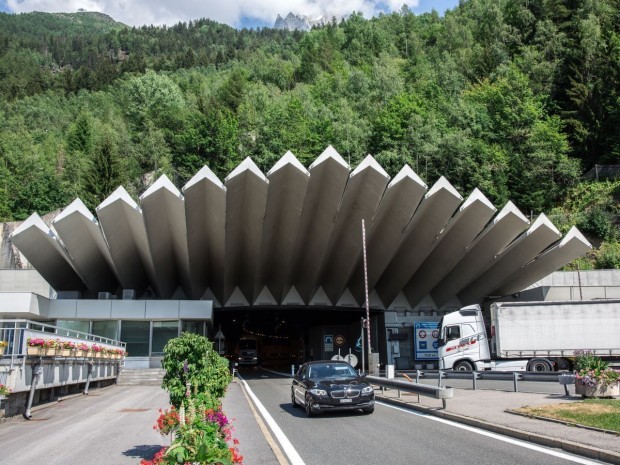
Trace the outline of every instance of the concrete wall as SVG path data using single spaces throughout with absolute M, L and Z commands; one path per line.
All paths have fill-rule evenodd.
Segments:
M 53 401 L 68 395 L 83 391 L 88 375 L 89 361 L 84 359 L 75 359 L 57 360 L 51 359 L 43 360 L 42 371 L 37 383 L 33 401 L 33 405 L 49 401 Z M 1 402 L 5 417 L 22 414 L 26 409 L 29 393 L 33 377 L 33 365 L 30 362 L 14 366 L 9 370 L 0 370 L 0 383 L 7 385 L 14 392 Z M 114 383 L 119 373 L 120 360 L 101 360 L 93 361 L 92 376 L 89 388 L 93 388 Z
M 12 269 L 0 269 L 0 291 L 5 292 L 31 292 L 49 298 L 54 298 L 56 293 L 51 287 L 36 270 L 32 269 L 10 270 Z

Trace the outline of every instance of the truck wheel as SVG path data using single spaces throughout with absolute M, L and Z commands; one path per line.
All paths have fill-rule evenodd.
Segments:
M 542 372 L 549 372 L 553 371 L 553 367 L 549 361 L 545 359 L 532 359 L 527 366 L 527 371 Z
M 463 360 L 456 363 L 453 368 L 454 371 L 473 371 L 474 369 L 472 363 L 466 360 Z

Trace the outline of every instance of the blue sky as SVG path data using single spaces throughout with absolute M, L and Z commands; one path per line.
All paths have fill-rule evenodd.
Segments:
M 90 11 L 98 11 L 109 15 L 116 20 L 132 26 L 174 24 L 180 21 L 187 21 L 204 17 L 236 27 L 255 27 L 272 26 L 278 13 L 284 16 L 291 11 L 313 17 L 322 15 L 333 16 L 343 16 L 355 11 L 361 11 L 366 18 L 382 12 L 389 12 L 400 9 L 403 3 L 407 3 L 413 12 L 419 14 L 436 9 L 441 15 L 446 10 L 455 7 L 459 0 L 288 0 L 229 0 L 225 2 L 218 0 L 126 0 L 0 0 L 0 11 L 14 13 L 38 11 L 51 12 L 75 12 L 80 8 Z

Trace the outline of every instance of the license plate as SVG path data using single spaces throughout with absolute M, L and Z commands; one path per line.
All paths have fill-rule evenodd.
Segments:
M 340 399 L 340 403 L 351 403 L 352 401 L 352 399 Z

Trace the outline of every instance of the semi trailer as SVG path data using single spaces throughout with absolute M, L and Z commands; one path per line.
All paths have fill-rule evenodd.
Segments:
M 575 355 L 579 351 L 589 351 L 614 365 L 620 363 L 620 300 L 603 299 L 586 301 L 497 302 L 491 304 L 489 311 L 490 321 L 486 325 L 480 305 L 471 305 L 443 316 L 439 324 L 440 331 L 438 350 L 440 369 L 463 371 L 477 370 L 516 371 L 555 371 L 572 369 Z

